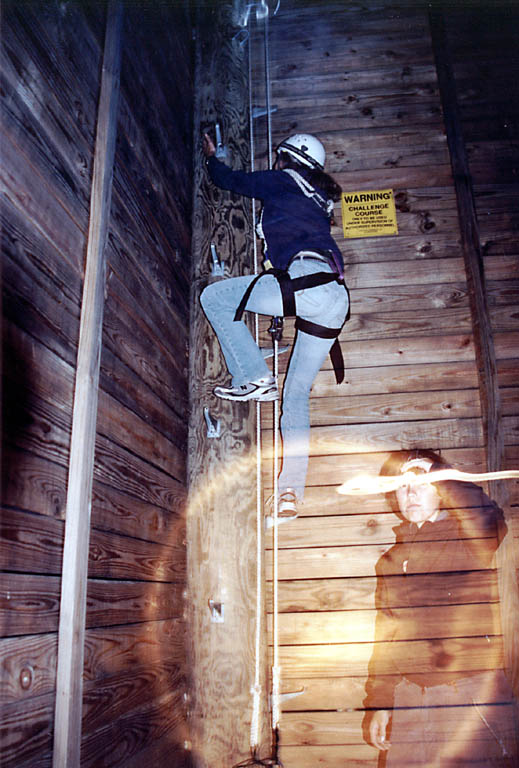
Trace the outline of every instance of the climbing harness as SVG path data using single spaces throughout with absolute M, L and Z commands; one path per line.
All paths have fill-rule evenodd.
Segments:
M 344 362 L 338 338 L 343 326 L 336 328 L 332 328 L 309 321 L 297 316 L 295 297 L 295 292 L 327 284 L 331 282 L 338 282 L 348 292 L 347 286 L 336 272 L 318 272 L 294 278 L 290 277 L 288 270 L 270 268 L 263 271 L 255 276 L 254 280 L 250 283 L 242 297 L 234 316 L 235 321 L 241 320 L 245 308 L 254 287 L 258 281 L 267 275 L 275 277 L 278 282 L 282 296 L 284 317 L 296 317 L 296 329 L 313 336 L 325 339 L 336 339 L 330 350 L 330 355 L 335 374 L 337 385 L 344 380 Z M 297 255 L 293 258 L 306 258 L 329 262 L 324 254 L 306 252 L 302 255 Z M 349 309 L 344 322 L 349 320 Z

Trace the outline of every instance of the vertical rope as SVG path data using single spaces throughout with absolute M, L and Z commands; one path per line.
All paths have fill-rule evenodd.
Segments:
M 279 418 L 279 400 L 275 400 L 274 405 L 274 417 L 273 432 L 274 438 L 273 479 L 274 506 L 273 511 L 273 656 L 272 679 L 272 730 L 275 731 L 279 723 L 280 717 L 280 696 L 281 670 L 279 664 L 278 621 L 278 523 L 279 493 L 278 479 L 279 463 L 279 434 L 278 430 Z M 265 15 L 264 22 L 264 46 L 266 102 L 267 118 L 268 164 L 269 170 L 272 166 L 272 135 L 271 112 L 269 34 L 269 14 Z M 274 339 L 274 378 L 278 383 L 278 356 L 279 348 L 278 341 Z
M 276 730 L 280 717 L 280 678 L 278 632 L 278 516 L 279 498 L 278 475 L 279 453 L 279 433 L 277 428 L 279 417 L 279 400 L 274 400 L 274 456 L 273 463 L 274 478 L 273 487 L 274 494 L 273 525 L 273 656 L 272 679 L 272 730 Z M 278 380 L 278 341 L 274 339 L 274 376 L 277 383 Z
M 256 405 L 256 522 L 257 540 L 256 563 L 256 621 L 255 644 L 255 668 L 254 683 L 251 691 L 253 698 L 253 708 L 251 720 L 250 743 L 251 749 L 255 750 L 259 744 L 259 732 L 261 701 L 260 668 L 261 635 L 262 625 L 262 569 L 263 547 L 262 526 L 263 522 L 262 505 L 261 468 L 261 404 L 257 400 Z M 249 112 L 251 171 L 255 171 L 255 153 L 252 90 L 252 49 L 251 34 L 249 28 L 248 45 Z M 256 217 L 255 198 L 251 199 L 251 212 L 253 237 L 254 274 L 258 274 L 258 258 L 256 236 Z M 259 329 L 258 314 L 254 313 L 254 320 L 255 342 L 259 344 Z
M 263 524 L 261 474 L 261 404 L 256 402 L 256 455 L 257 477 L 256 487 L 257 505 L 257 552 L 255 660 L 255 673 L 254 684 L 251 690 L 253 697 L 253 710 L 251 724 L 250 745 L 254 752 L 259 742 L 259 724 L 261 699 L 260 668 L 262 593 L 262 564 L 263 552 L 262 529 Z M 273 654 L 272 681 L 272 729 L 276 730 L 280 717 L 280 679 L 278 630 L 278 494 L 279 436 L 278 430 L 279 414 L 279 400 L 274 402 L 274 434 L 273 487 L 274 493 L 273 516 Z M 268 155 L 268 169 L 272 168 L 272 139 L 270 89 L 270 71 L 268 29 L 268 13 L 264 19 L 264 46 Z M 248 49 L 249 106 L 250 136 L 251 171 L 255 171 L 255 154 L 252 91 L 252 41 L 249 27 Z M 258 257 L 255 233 L 256 227 L 256 202 L 253 198 L 251 202 L 252 210 L 254 269 L 254 274 L 258 273 Z M 278 382 L 278 341 L 274 339 L 274 379 Z M 258 315 L 254 314 L 255 342 L 259 345 L 259 326 Z
M 264 19 L 264 47 L 265 69 L 266 108 L 267 112 L 267 129 L 268 151 L 268 168 L 271 169 L 272 165 L 272 129 L 271 125 L 270 78 L 269 37 L 268 39 L 269 20 L 269 14 L 267 13 Z

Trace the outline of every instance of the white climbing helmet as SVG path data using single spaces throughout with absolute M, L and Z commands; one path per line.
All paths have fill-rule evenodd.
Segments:
M 323 145 L 315 136 L 307 134 L 296 134 L 281 142 L 277 148 L 275 153 L 286 152 L 289 154 L 297 161 L 306 166 L 324 169 L 325 157 L 325 150 Z

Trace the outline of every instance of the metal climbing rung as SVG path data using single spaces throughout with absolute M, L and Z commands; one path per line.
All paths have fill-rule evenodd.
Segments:
M 264 359 L 268 359 L 274 355 L 274 350 L 270 347 L 261 347 L 260 350 L 262 354 Z M 278 355 L 285 353 L 291 348 L 287 345 L 288 346 L 278 347 Z
M 276 342 L 280 342 L 282 338 L 283 326 L 283 317 L 276 316 L 272 318 L 271 324 L 268 331 L 271 335 L 273 343 Z
M 293 692 L 289 692 L 282 694 L 280 694 L 280 699 L 282 702 L 285 701 L 295 698 L 301 695 L 305 692 L 305 688 L 303 687 L 304 688 L 300 691 Z

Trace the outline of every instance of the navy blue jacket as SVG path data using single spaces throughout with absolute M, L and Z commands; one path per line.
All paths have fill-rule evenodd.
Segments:
M 275 268 L 286 269 L 291 258 L 301 250 L 332 251 L 338 263 L 343 267 L 343 259 L 338 247 L 330 233 L 330 220 L 327 214 L 316 202 L 305 196 L 288 173 L 275 170 L 251 172 L 234 171 L 211 155 L 207 162 L 211 179 L 219 187 L 252 198 L 261 200 L 263 204 L 262 227 L 266 244 L 265 257 L 269 259 Z M 326 200 L 324 192 L 317 190 Z

